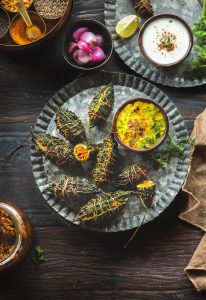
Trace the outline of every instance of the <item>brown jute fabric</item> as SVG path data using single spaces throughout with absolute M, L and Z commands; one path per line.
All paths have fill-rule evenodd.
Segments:
M 192 154 L 189 172 L 183 187 L 183 191 L 188 192 L 188 200 L 186 204 L 182 210 L 179 216 L 181 219 L 200 228 L 206 232 L 206 109 L 196 118 L 193 131 L 191 136 L 195 142 L 195 146 Z M 193 284 L 198 291 L 206 290 L 206 234 L 205 234 L 190 261 L 188 265 L 185 269 L 186 274 Z

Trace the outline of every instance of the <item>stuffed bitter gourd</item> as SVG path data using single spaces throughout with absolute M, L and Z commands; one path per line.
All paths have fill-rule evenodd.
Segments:
M 118 187 L 126 187 L 129 185 L 134 185 L 143 180 L 148 176 L 148 168 L 145 167 L 140 165 L 135 164 L 131 164 L 123 169 L 119 175 L 117 177 L 114 182 L 114 185 Z
M 106 120 L 110 114 L 113 108 L 114 104 L 114 93 L 113 86 L 110 82 L 110 84 L 102 88 L 98 94 L 94 97 L 89 106 L 89 111 L 88 109 L 90 128 L 91 128 L 97 125 L 101 124 L 101 122 Z
M 92 173 L 93 180 L 99 187 L 109 181 L 114 172 L 114 168 L 117 160 L 118 148 L 117 142 L 114 139 L 112 135 L 106 138 L 105 138 L 101 146 L 100 145 L 99 151 L 96 158 L 96 163 Z
M 33 135 L 33 140 L 37 148 L 38 149 L 43 153 L 44 153 L 46 157 L 58 165 L 63 165 L 74 166 L 76 162 L 72 149 L 65 140 L 55 137 L 54 137 L 49 134 L 43 133 L 41 134 Z
M 77 117 L 75 113 L 66 109 L 61 108 L 57 113 L 55 119 L 56 124 L 57 128 L 59 131 L 65 138 L 66 139 L 72 143 L 74 143 L 86 140 L 86 136 L 85 129 L 81 120 Z
M 45 190 L 50 193 L 55 197 L 59 197 L 63 199 L 69 199 L 69 198 L 73 199 L 77 199 L 83 197 L 89 197 L 101 192 L 101 189 L 96 186 L 92 181 L 87 179 L 87 178 L 67 176 L 64 176 L 60 178 L 60 179 L 49 184 L 49 187 Z

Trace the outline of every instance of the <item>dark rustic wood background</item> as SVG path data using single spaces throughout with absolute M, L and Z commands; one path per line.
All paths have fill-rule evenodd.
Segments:
M 79 73 L 65 64 L 61 54 L 60 43 L 61 35 L 42 52 L 24 57 L 15 57 L 0 53 L 0 198 L 13 202 L 24 210 L 32 221 L 34 230 L 34 238 L 33 247 L 26 259 L 16 268 L 0 275 L 0 300 L 37 300 L 41 299 L 60 300 L 101 300 L 138 299 L 169 300 L 173 299 L 190 300 L 196 300 L 205 299 L 206 294 L 198 294 L 184 274 L 184 268 L 189 261 L 202 236 L 203 232 L 179 220 L 178 215 L 180 203 L 185 197 L 181 192 L 170 206 L 159 218 L 143 227 L 130 246 L 124 251 L 123 246 L 133 232 L 128 232 L 112 234 L 103 234 L 84 231 L 70 224 L 67 227 L 48 211 L 44 204 L 43 199 L 36 185 L 32 174 L 29 150 L 29 142 L 8 158 L 4 157 L 23 141 L 28 134 L 31 125 L 35 123 L 39 113 L 52 95 L 63 86 L 72 81 Z M 206 107 L 206 90 L 205 86 L 189 89 L 180 89 L 161 87 L 173 100 L 182 114 L 189 130 L 191 131 L 195 117 Z M 98 0 L 75 0 L 73 18 L 91 18 L 103 21 L 103 1 Z M 103 68 L 133 74 L 114 53 L 111 61 Z M 36 245 L 42 245 L 45 250 L 46 261 L 38 267 L 32 263 L 33 250 Z

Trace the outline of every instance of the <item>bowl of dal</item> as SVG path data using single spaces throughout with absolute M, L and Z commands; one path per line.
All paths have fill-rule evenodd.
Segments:
M 169 123 L 167 115 L 163 108 L 158 104 L 152 100 L 141 98 L 133 99 L 126 102 L 119 108 L 114 116 L 113 121 L 113 131 L 115 138 L 120 145 L 129 150 L 135 152 L 142 153 L 151 151 L 156 149 L 163 143 L 167 136 L 169 129 Z

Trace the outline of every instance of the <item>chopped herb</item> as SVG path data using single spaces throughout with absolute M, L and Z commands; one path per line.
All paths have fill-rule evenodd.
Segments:
M 44 253 L 45 255 L 44 250 L 42 246 L 37 246 L 35 249 L 34 255 L 33 258 L 33 262 L 36 264 L 42 264 L 40 263 L 44 262 L 45 258 Z
M 156 138 L 152 137 L 149 137 L 145 138 L 142 142 L 142 147 L 146 149 L 148 149 L 152 146 L 149 145 L 154 144 L 155 144 L 156 140 Z
M 162 129 L 164 124 L 164 120 L 159 120 L 157 121 L 156 121 L 152 127 L 152 129 L 156 137 L 156 138 L 160 138 L 162 135 Z
M 183 159 L 187 157 L 185 150 L 185 143 L 189 143 L 188 142 L 192 145 L 194 145 L 194 141 L 184 136 L 181 136 L 178 141 L 179 142 L 175 143 L 171 135 L 169 133 L 169 140 L 168 140 L 166 149 L 160 151 L 152 156 L 152 160 L 154 167 L 159 168 L 157 167 L 167 168 L 171 159 L 174 157 L 177 157 Z
M 169 20 L 169 23 L 172 23 L 173 21 L 174 20 Z
M 159 43 L 158 46 L 160 50 L 165 50 L 169 52 L 174 50 L 175 49 L 175 45 L 174 41 L 176 40 L 176 36 L 173 34 L 169 32 L 165 31 L 161 34 L 161 35 L 159 39 Z

